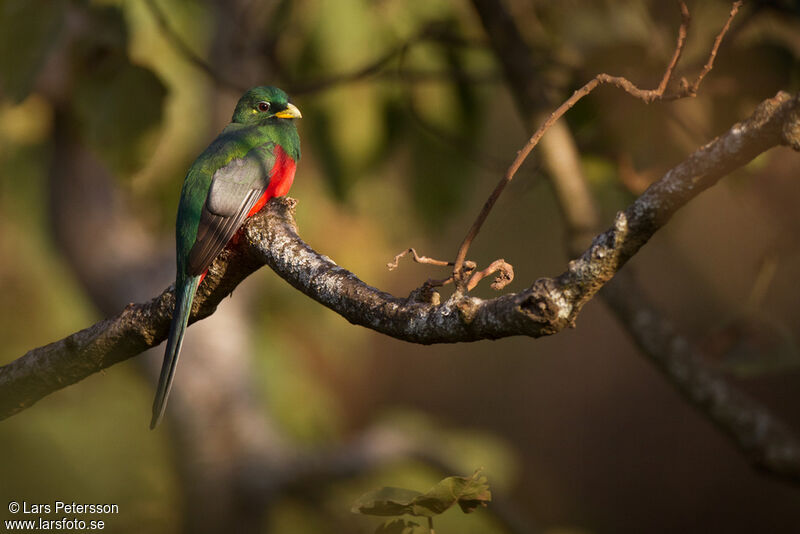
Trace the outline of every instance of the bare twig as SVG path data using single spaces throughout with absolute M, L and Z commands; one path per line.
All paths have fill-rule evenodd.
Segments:
M 546 119 L 522 148 L 483 206 L 478 216 L 460 245 L 455 259 L 454 276 L 460 287 L 465 289 L 466 278 L 461 271 L 464 259 L 471 245 L 496 202 L 530 153 L 548 129 L 581 99 L 603 84 L 611 84 L 642 100 L 647 103 L 663 99 L 673 100 L 695 95 L 702 79 L 713 66 L 713 61 L 723 37 L 742 2 L 736 1 L 733 5 L 728 19 L 715 41 L 706 66 L 693 84 L 683 83 L 677 93 L 667 94 L 665 92 L 684 47 L 690 18 L 687 6 L 684 2 L 680 2 L 682 17 L 675 51 L 657 88 L 652 90 L 641 89 L 624 77 L 614 76 L 603 73 L 599 74 L 579 89 L 553 112 Z
M 417 263 L 440 266 L 452 266 L 454 263 L 441 260 L 438 260 L 424 256 L 419 256 L 414 248 L 408 248 L 395 256 L 392 262 L 387 263 L 387 266 L 390 271 L 394 270 L 398 267 L 400 259 L 408 254 L 412 254 L 413 261 Z
M 472 150 L 467 149 L 463 140 L 457 139 L 452 135 L 427 121 L 417 109 L 414 100 L 413 92 L 409 89 L 406 93 L 406 99 L 410 115 L 423 130 L 455 149 L 465 158 L 483 166 L 489 167 L 490 156 L 477 154 Z M 468 260 L 464 260 L 460 271 L 465 278 L 469 276 L 471 281 L 467 284 L 468 291 L 474 288 L 480 280 L 494 272 L 501 271 L 492 286 L 495 290 L 500 290 L 513 280 L 513 267 L 502 260 L 497 260 L 488 268 L 478 272 L 473 272 L 477 267 L 476 263 Z M 415 292 L 426 293 L 432 287 L 438 287 L 455 281 L 455 271 L 447 278 L 439 280 L 429 279 Z M 404 63 L 405 51 L 400 55 L 400 75 L 405 75 Z M 454 262 L 443 262 L 439 265 L 454 266 Z M 397 262 L 397 258 L 395 258 L 395 268 Z
M 411 300 L 430 302 L 433 297 L 432 292 L 433 288 L 445 286 L 453 282 L 455 278 L 451 275 L 443 279 L 429 279 L 421 286 L 413 291 L 410 296 Z M 416 263 L 440 266 L 453 266 L 452 262 L 438 260 L 424 256 L 419 256 L 414 248 L 408 248 L 395 256 L 392 262 L 387 263 L 387 266 L 390 271 L 398 268 L 400 259 L 408 254 L 412 254 L 412 258 Z M 476 263 L 467 259 L 464 263 L 464 271 L 472 273 L 476 267 Z M 476 280 L 476 284 L 482 278 L 492 273 L 488 273 Z M 509 265 L 508 267 L 511 271 L 511 278 L 513 278 L 513 270 Z
M 721 31 L 717 35 L 708 59 L 702 70 L 696 79 L 688 89 L 689 95 L 695 95 L 704 78 L 711 70 L 719 48 L 725 35 L 726 35 L 735 16 L 743 4 L 743 1 L 736 1 L 733 4 L 728 18 Z
M 656 93 L 662 95 L 666 89 L 676 66 L 680 59 L 687 36 L 689 27 L 691 20 L 687 5 L 682 0 L 679 4 L 681 15 L 681 23 L 678 30 L 678 34 L 676 46 L 673 55 L 657 88 Z

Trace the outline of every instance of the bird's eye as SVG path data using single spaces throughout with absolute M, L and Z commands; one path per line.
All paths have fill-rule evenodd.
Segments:
M 257 104 L 257 109 L 261 112 L 265 112 L 269 110 L 270 108 L 270 103 L 268 102 L 262 101 Z

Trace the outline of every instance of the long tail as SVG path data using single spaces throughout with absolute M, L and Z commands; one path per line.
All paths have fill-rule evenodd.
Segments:
M 157 426 L 164 414 L 179 357 L 180 352 L 191 309 L 193 297 L 202 277 L 195 276 L 184 279 L 180 287 L 176 287 L 176 302 L 167 343 L 156 395 L 153 406 L 150 427 L 152 430 Z

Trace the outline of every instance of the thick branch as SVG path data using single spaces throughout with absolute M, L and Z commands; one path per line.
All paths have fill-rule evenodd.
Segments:
M 781 93 L 759 105 L 752 116 L 705 146 L 670 171 L 616 218 L 614 226 L 596 238 L 587 251 L 557 278 L 537 280 L 530 288 L 487 301 L 459 294 L 440 304 L 396 297 L 365 284 L 353 274 L 313 250 L 298 237 L 293 217 L 294 200 L 286 199 L 272 200 L 267 208 L 247 222 L 238 244 L 224 251 L 211 268 L 197 295 L 191 321 L 206 317 L 246 277 L 265 263 L 293 286 L 352 322 L 405 341 L 425 344 L 462 342 L 522 335 L 534 337 L 553 334 L 574 323 L 581 308 L 655 232 L 680 207 L 728 173 L 775 145 L 789 145 L 800 151 L 800 97 Z M 147 303 L 131 305 L 117 315 L 61 340 L 33 350 L 0 369 L 0 419 L 19 412 L 46 395 L 156 345 L 165 338 L 175 299 L 171 288 Z

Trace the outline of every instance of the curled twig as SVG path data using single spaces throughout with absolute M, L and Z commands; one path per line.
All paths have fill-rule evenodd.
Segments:
M 502 259 L 496 260 L 486 268 L 480 271 L 474 272 L 469 278 L 466 285 L 467 291 L 471 290 L 483 279 L 492 274 L 497 273 L 495 280 L 491 284 L 492 289 L 500 290 L 507 286 L 513 280 L 514 276 L 513 266 Z
M 467 285 L 467 291 L 473 289 L 483 279 L 497 272 L 497 276 L 491 286 L 494 290 L 500 290 L 507 286 L 514 278 L 513 266 L 509 264 L 503 259 L 497 259 L 482 271 L 475 271 L 477 265 L 474 261 L 466 260 L 463 265 L 463 272 L 470 276 Z M 388 270 L 394 270 L 398 268 L 400 259 L 410 254 L 416 263 L 440 266 L 453 266 L 455 263 L 419 255 L 414 248 L 410 247 L 396 255 L 393 261 L 387 263 Z M 443 286 L 455 281 L 452 273 L 449 277 L 442 279 L 428 279 L 423 285 L 412 292 L 412 296 L 420 294 L 428 295 L 433 288 Z

